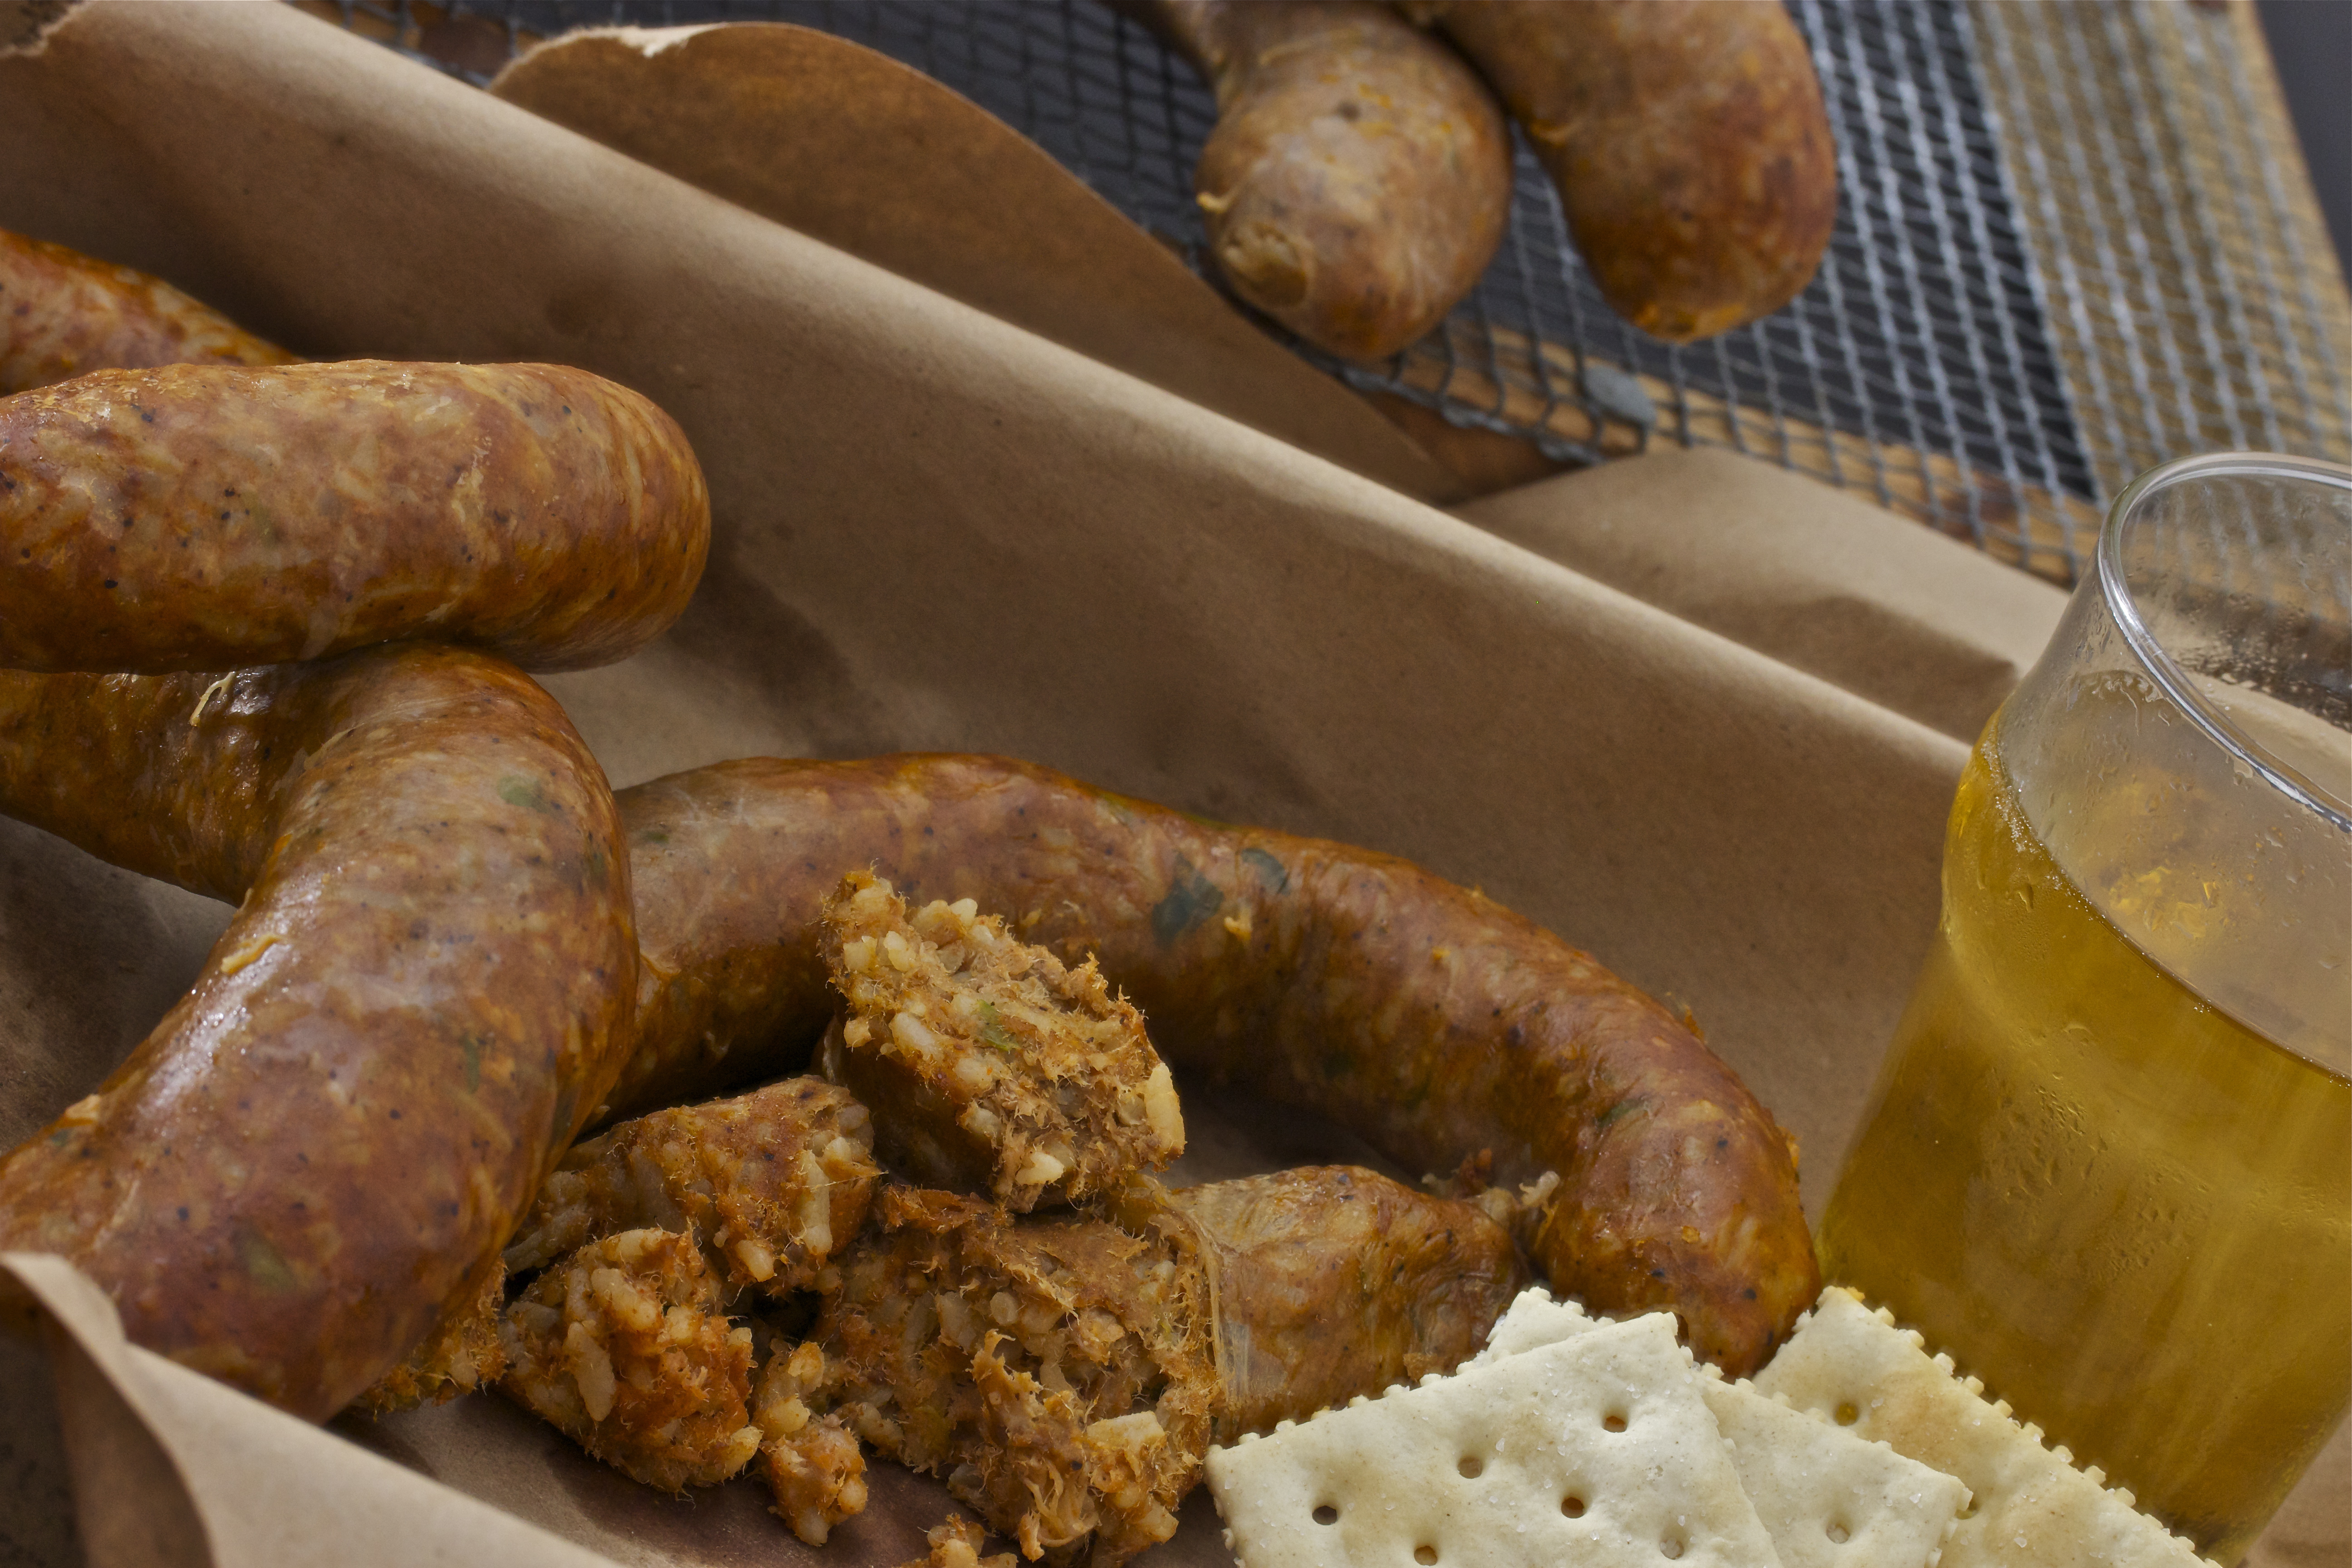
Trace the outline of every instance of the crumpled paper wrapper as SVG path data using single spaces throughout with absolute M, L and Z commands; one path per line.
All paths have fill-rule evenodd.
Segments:
M 1185 808 L 1397 850 L 1518 908 L 1698 1016 L 1711 1041 L 1802 1142 L 1808 1202 L 1823 1200 L 1933 925 L 1942 822 L 1973 723 L 2047 629 L 2028 593 L 1991 618 L 1935 589 L 1966 578 L 1945 542 L 1788 475 L 1724 458 L 1646 458 L 1444 513 L 1118 367 L 922 286 L 281 6 L 92 5 L 70 15 L 37 54 L 0 60 L 0 223 L 155 271 L 307 353 L 576 363 L 638 388 L 677 416 L 707 466 L 718 522 L 709 577 L 671 634 L 624 666 L 550 679 L 617 785 L 730 756 L 980 749 L 1025 756 Z M 0 1341 L 0 1557 L 63 1563 L 481 1561 L 899 1563 L 950 1505 L 938 1484 L 877 1464 L 874 1506 L 815 1553 L 768 1516 L 755 1480 L 675 1504 L 589 1462 L 550 1429 L 491 1397 L 320 1432 L 121 1343 L 104 1300 L 53 1261 L 0 1261 L 0 1307 L 31 1331 Z M 184 990 L 228 912 L 0 821 L 0 1147 L 16 1142 L 93 1086 Z M 1257 1107 L 1199 1099 L 1189 1174 L 1207 1176 L 1344 1154 L 1346 1137 Z M 2343 1561 L 2342 1440 L 2256 1553 L 2266 1565 Z M 1884 641 L 1811 637 L 1801 607 L 1857 591 L 1884 611 Z M 1152 1564 L 1229 1563 L 1203 1494 Z M 1864 591 L 1824 542 L 1832 537 L 1871 552 Z

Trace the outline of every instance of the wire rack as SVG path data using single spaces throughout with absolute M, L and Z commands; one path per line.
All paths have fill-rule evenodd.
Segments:
M 1298 353 L 1354 386 L 1431 407 L 1454 426 L 1515 435 L 1562 462 L 1595 463 L 1662 439 L 1740 448 L 1841 485 L 2066 584 L 2084 567 L 2106 500 L 2142 468 L 2201 450 L 2258 447 L 2352 461 L 2352 311 L 2248 6 L 1790 0 L 1822 79 L 1838 147 L 1841 212 L 1828 257 L 1805 293 L 1772 318 L 1696 345 L 1669 346 L 1633 329 L 1607 309 L 1570 243 L 1557 193 L 1521 142 L 1507 235 L 1482 282 L 1437 331 L 1387 363 L 1368 367 L 1338 361 L 1261 321 Z M 1145 30 L 1087 0 L 309 0 L 308 7 L 478 85 L 531 40 L 583 26 L 762 19 L 798 22 L 863 43 L 945 82 L 1013 125 L 1216 283 L 1191 177 L 1215 110 L 1206 86 Z

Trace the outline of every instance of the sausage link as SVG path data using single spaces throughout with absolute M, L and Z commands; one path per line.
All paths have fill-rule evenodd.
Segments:
M 100 1089 L 0 1162 L 0 1246 L 62 1253 L 110 1291 L 131 1338 L 314 1420 L 328 1416 L 402 1360 L 449 1303 L 476 1289 L 559 1152 L 599 1103 L 630 1043 L 635 949 L 619 823 L 601 771 L 551 697 L 500 661 L 453 648 L 415 646 L 234 674 L 194 727 L 187 722 L 212 678 L 0 674 L 0 808 L 116 859 L 242 902 L 191 991 Z M 81 755 L 140 763 L 89 795 L 71 786 L 104 776 Z
M 587 373 L 560 366 L 422 364 L 361 361 L 257 369 L 189 365 L 102 371 L 0 403 L 0 666 L 25 669 L 163 672 L 320 658 L 399 637 L 424 637 L 482 647 L 531 668 L 580 668 L 625 658 L 660 633 L 686 605 L 708 554 L 709 501 L 701 473 L 677 426 L 646 398 Z
M 273 795 L 289 758 L 280 748 L 272 671 L 259 669 L 225 677 L 42 675 L 0 670 L 0 812 L 48 830 L 112 864 L 233 903 L 257 878 L 271 847 L 278 804 Z
M 98 369 L 186 363 L 274 365 L 294 363 L 297 357 L 242 330 L 225 317 L 152 276 L 81 255 L 66 247 L 0 230 L 0 396 L 47 385 Z
M 1608 303 L 1640 329 L 1676 343 L 1712 336 L 1780 309 L 1811 280 L 1835 225 L 1835 152 L 1822 92 L 1801 35 L 1777 0 L 1414 0 L 1405 8 L 1437 22 L 1501 95 L 1558 185 L 1574 240 Z
M 1187 55 L 1213 87 L 1221 113 L 1195 171 L 1195 188 L 1219 268 L 1236 294 L 1321 348 L 1351 359 L 1391 356 L 1430 331 L 1478 280 L 1499 244 L 1512 201 L 1511 145 L 1504 115 L 1476 75 L 1451 50 L 1370 1 L 1135 0 L 1127 8 Z
M 1601 1311 L 1675 1310 L 1694 1350 L 1736 1374 L 1759 1364 L 1819 1289 L 1789 1138 L 1684 1023 L 1588 956 L 1500 906 L 1391 857 L 1274 832 L 1227 826 L 1090 788 L 1041 767 L 985 757 L 908 756 L 850 763 L 748 760 L 673 775 L 622 793 L 642 947 L 638 1048 L 611 1101 L 620 1110 L 703 1097 L 727 1085 L 801 1068 L 833 1009 L 818 947 L 818 907 L 844 870 L 869 866 L 915 900 L 971 899 L 1072 963 L 1090 953 L 1144 1011 L 1160 1050 L 1175 1067 L 1330 1115 L 1411 1169 L 1446 1171 L 1485 1149 L 1503 1182 L 1558 1172 L 1562 1190 L 1535 1237 L 1533 1256 L 1552 1284 Z

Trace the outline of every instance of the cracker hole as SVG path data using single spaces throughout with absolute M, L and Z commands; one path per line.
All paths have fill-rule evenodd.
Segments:
M 1612 1433 L 1623 1433 L 1627 1428 L 1627 1418 L 1623 1413 L 1612 1411 L 1603 1416 L 1602 1425 L 1605 1430 Z
M 1859 1418 L 1859 1410 L 1851 1401 L 1839 1404 L 1834 1412 L 1834 1419 L 1839 1426 L 1853 1426 Z
M 1978 1500 L 1972 1492 L 1966 1504 L 1958 1513 L 1957 1518 L 1966 1520 L 1974 1517 L 1979 1510 Z
M 1844 1523 L 1838 1521 L 1832 1521 L 1825 1529 L 1829 1540 L 1834 1544 L 1844 1544 L 1850 1538 L 1850 1531 Z
M 1315 1507 L 1311 1516 L 1318 1524 L 1327 1526 L 1336 1524 L 1339 1518 L 1339 1511 L 1335 1507 L 1327 1504 Z
M 1436 1547 L 1425 1543 L 1416 1546 L 1413 1554 L 1415 1563 L 1426 1568 L 1438 1563 L 1439 1555 Z
M 1466 1479 L 1475 1479 L 1481 1475 L 1483 1470 L 1483 1460 L 1475 1455 L 1463 1457 L 1459 1461 L 1457 1467 L 1458 1474 Z
M 1572 1519 L 1580 1517 L 1585 1513 L 1587 1505 L 1583 1498 L 1571 1494 L 1563 1498 L 1561 1504 L 1561 1511 L 1565 1516 Z
M 1684 1553 L 1686 1542 L 1681 1536 L 1670 1534 L 1660 1541 L 1660 1551 L 1662 1555 L 1670 1560 L 1679 1559 Z

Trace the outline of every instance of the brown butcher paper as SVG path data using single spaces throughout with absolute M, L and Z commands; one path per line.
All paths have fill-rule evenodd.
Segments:
M 1738 517 L 1758 468 L 1685 469 L 1655 488 L 1610 469 L 1495 502 L 1491 532 L 665 174 L 283 5 L 95 4 L 69 15 L 38 54 L 0 60 L 0 224 L 152 270 L 304 353 L 575 363 L 645 392 L 681 422 L 708 470 L 716 517 L 710 571 L 677 628 L 625 665 L 548 679 L 617 785 L 726 757 L 950 749 L 1010 752 L 1192 810 L 1395 850 L 1522 910 L 1697 1016 L 1712 1043 L 1802 1142 L 1805 1196 L 1817 1213 L 1935 920 L 1937 857 L 1966 723 L 2004 679 L 1980 664 L 1956 690 L 1904 704 L 1759 629 L 1717 585 L 1702 605 L 1575 553 L 1579 497 L 1606 479 L 1612 526 L 1705 539 L 1708 516 Z M 900 1563 L 950 1506 L 938 1484 L 877 1463 L 869 1510 L 813 1552 L 768 1514 L 756 1479 L 675 1503 L 589 1461 L 551 1428 L 494 1397 L 316 1431 L 121 1343 L 104 1300 L 53 1263 L 10 1258 L 0 1270 L 0 1560 L 56 1563 L 485 1561 Z M 0 821 L 0 1146 L 14 1143 L 90 1089 L 180 994 L 228 913 Z M 1293 1119 L 1206 1095 L 1187 1102 L 1201 1176 L 1348 1154 Z M 1879 531 L 1869 588 L 1895 637 L 1972 626 L 1966 604 L 1933 609 L 1942 543 L 1893 525 Z M 2341 1441 L 2256 1553 L 2264 1564 L 2341 1563 L 2347 1554 Z M 1228 1564 L 1202 1494 L 1174 1540 L 1141 1563 Z M 1801 533 L 1803 500 L 1773 502 Z

